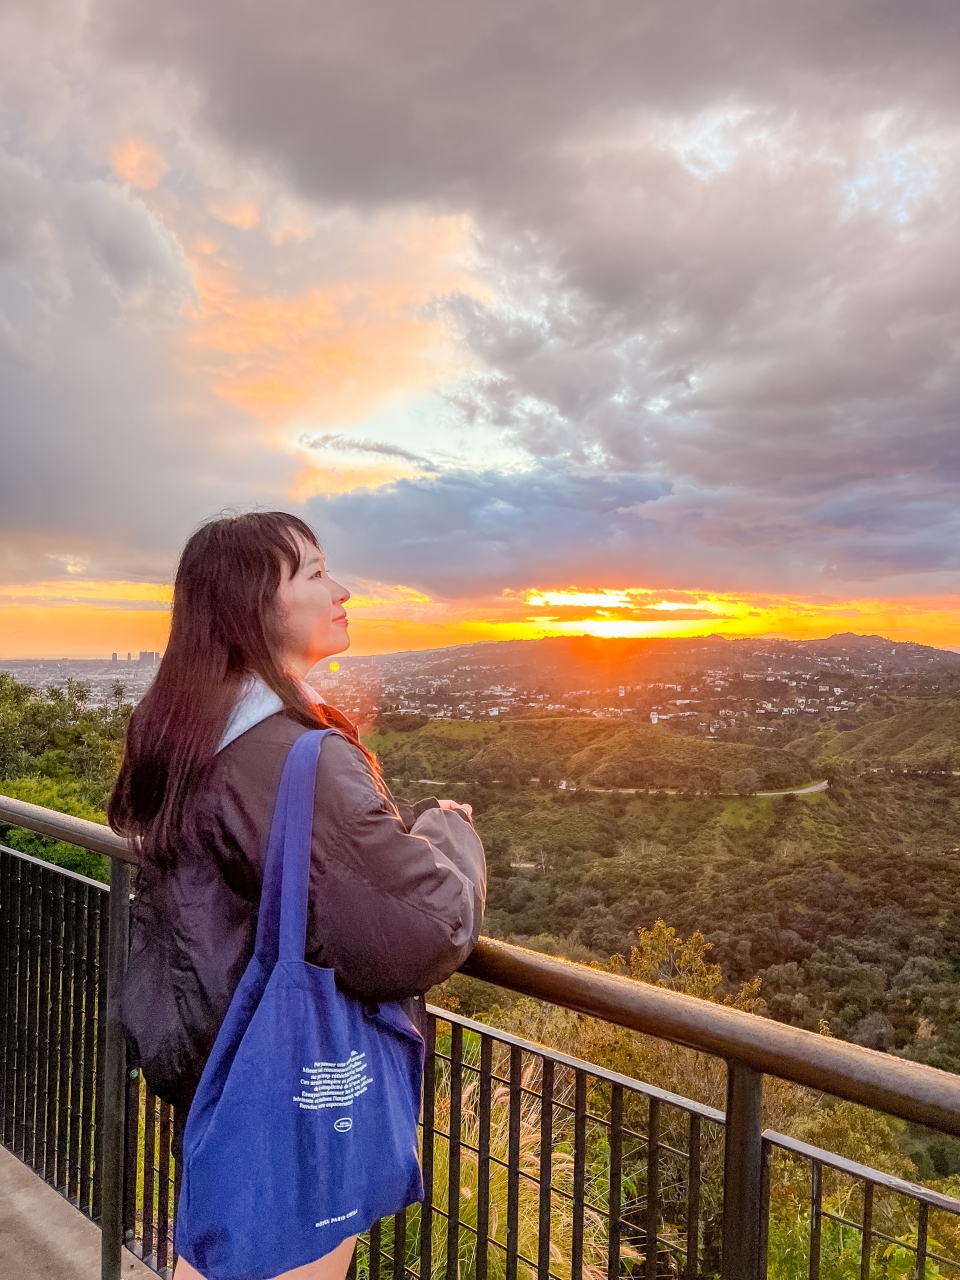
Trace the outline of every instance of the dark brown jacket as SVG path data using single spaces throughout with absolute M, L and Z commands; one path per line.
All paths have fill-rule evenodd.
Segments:
M 306 729 L 283 712 L 258 723 L 217 755 L 198 805 L 196 825 L 170 874 L 141 869 L 132 910 L 130 959 L 121 999 L 122 1017 L 149 1086 L 185 1115 L 233 993 L 253 950 L 265 848 L 281 773 L 291 745 Z M 324 739 L 317 775 L 306 960 L 334 970 L 343 989 L 371 1003 L 419 996 L 454 972 L 465 960 L 478 938 L 485 898 L 485 869 L 481 843 L 465 816 L 435 806 L 420 812 L 396 804 L 361 752 L 344 738 L 333 734 Z

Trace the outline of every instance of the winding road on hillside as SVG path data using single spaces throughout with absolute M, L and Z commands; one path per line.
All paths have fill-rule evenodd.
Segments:
M 829 786 L 828 780 L 823 780 L 799 788 L 777 791 L 760 791 L 752 794 L 758 797 L 776 797 L 788 795 L 806 795 L 827 790 Z M 577 788 L 563 780 L 558 785 L 558 789 L 570 791 L 582 790 L 602 794 L 624 794 L 629 795 L 649 793 L 650 788 L 601 788 L 591 787 Z M 441 780 L 431 779 L 419 779 L 417 783 L 442 787 L 451 785 L 458 786 L 467 784 L 460 782 L 448 783 Z M 661 788 L 667 794 L 678 794 L 677 789 Z
M 804 787 L 781 791 L 763 791 L 754 793 L 759 796 L 804 795 L 827 790 L 829 786 L 828 780 L 823 780 L 816 783 L 808 785 Z
M 828 781 L 823 780 L 799 788 L 777 791 L 761 791 L 752 794 L 757 797 L 775 797 L 787 795 L 805 795 L 827 790 L 829 786 Z M 577 788 L 562 780 L 558 785 L 558 789 L 573 791 L 580 790 L 604 794 L 625 794 L 629 795 L 648 792 L 650 788 L 601 788 L 591 787 Z M 677 789 L 661 788 L 655 790 L 662 790 L 667 794 L 678 794 Z

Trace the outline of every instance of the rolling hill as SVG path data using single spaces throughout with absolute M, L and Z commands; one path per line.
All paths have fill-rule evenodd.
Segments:
M 951 699 L 920 703 L 894 716 L 868 723 L 861 727 L 843 732 L 827 729 L 792 744 L 791 751 L 815 763 L 858 762 L 870 767 L 915 770 L 949 770 L 960 765 L 960 702 Z
M 495 724 L 433 720 L 407 733 L 391 728 L 366 736 L 367 744 L 380 754 L 387 777 L 415 778 L 422 777 L 447 782 L 520 785 L 535 777 L 548 786 L 565 779 L 579 786 L 608 788 L 665 787 L 695 790 L 718 790 L 723 773 L 753 770 L 760 789 L 788 788 L 813 780 L 815 769 L 811 759 L 782 749 L 680 736 L 661 726 L 627 725 L 620 721 L 545 716 Z

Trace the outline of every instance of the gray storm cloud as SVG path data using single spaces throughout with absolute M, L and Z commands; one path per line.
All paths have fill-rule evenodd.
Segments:
M 640 521 L 633 512 L 665 493 L 664 487 L 637 476 L 582 476 L 540 467 L 531 473 L 517 474 L 451 472 L 444 476 L 398 481 L 376 490 L 362 490 L 314 499 L 307 508 L 336 561 L 346 563 L 358 576 L 408 582 L 413 578 L 437 593 L 452 597 L 524 586 L 543 579 L 567 582 L 633 574 L 660 553 L 663 539 L 658 525 Z
M 314 502 L 356 574 L 397 578 L 457 594 L 548 575 L 649 574 L 652 554 L 659 573 L 690 585 L 825 590 L 844 582 L 900 581 L 906 589 L 956 571 L 960 469 L 960 81 L 955 73 L 960 7 L 939 1 L 854 0 L 780 7 L 756 0 L 685 0 L 659 6 L 492 0 L 483 6 L 427 0 L 252 4 L 95 0 L 82 36 L 89 64 L 173 102 L 200 134 L 320 209 L 348 208 L 359 218 L 415 208 L 470 217 L 482 290 L 436 300 L 469 371 L 443 391 L 451 420 L 495 433 L 524 463 L 508 476 L 454 472 Z M 25 476 L 3 518 L 43 543 L 42 522 L 27 501 L 45 467 L 63 530 L 123 558 L 116 529 L 131 521 L 131 563 L 168 555 L 189 522 L 217 502 L 261 498 L 238 440 L 249 427 L 171 377 L 163 326 L 189 286 L 176 247 L 134 198 L 77 176 L 70 158 L 27 148 L 11 125 L 0 180 L 12 194 L 0 237 L 8 278 L 30 282 L 0 293 L 6 321 L 0 337 L 17 475 Z M 103 495 L 105 470 L 123 488 L 148 470 L 142 501 L 92 513 L 74 490 Z M 420 465 L 421 446 L 363 442 L 353 447 Z M 316 436 L 336 451 L 340 434 Z
M 243 442 L 255 435 L 255 425 L 188 378 L 178 365 L 174 346 L 184 307 L 195 303 L 192 274 L 180 243 L 137 195 L 113 179 L 104 162 L 117 129 L 109 123 L 115 110 L 127 110 L 136 87 L 80 49 L 78 16 L 69 4 L 52 4 L 21 14 L 8 5 L 0 20 L 0 567 L 0 582 L 71 578 L 71 572 L 94 578 L 168 579 L 177 547 L 194 523 L 229 503 L 281 495 L 290 472 L 285 460 L 266 454 L 252 476 Z
M 123 56 L 175 66 L 197 87 L 202 119 L 235 148 L 277 164 L 300 190 L 319 200 L 375 206 L 420 201 L 472 213 L 494 302 L 449 298 L 447 314 L 479 370 L 449 396 L 462 418 L 496 427 L 534 460 L 683 480 L 699 493 L 675 518 L 674 530 L 744 546 L 758 527 L 804 559 L 810 582 L 953 565 L 960 398 L 958 160 L 960 98 L 954 63 L 960 9 L 943 3 L 774 6 L 753 2 L 652 6 L 505 3 L 318 6 L 235 7 L 174 0 L 159 24 L 145 2 L 108 7 L 110 39 Z M 896 538 L 877 528 L 876 511 L 900 505 L 903 513 Z M 772 494 L 780 505 L 775 528 L 764 514 Z

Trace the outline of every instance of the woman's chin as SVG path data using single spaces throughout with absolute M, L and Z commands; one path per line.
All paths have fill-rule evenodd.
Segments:
M 323 648 L 322 655 L 315 659 L 314 665 L 319 662 L 343 652 L 350 647 L 351 639 L 347 630 L 347 623 L 339 625 L 329 637 Z

